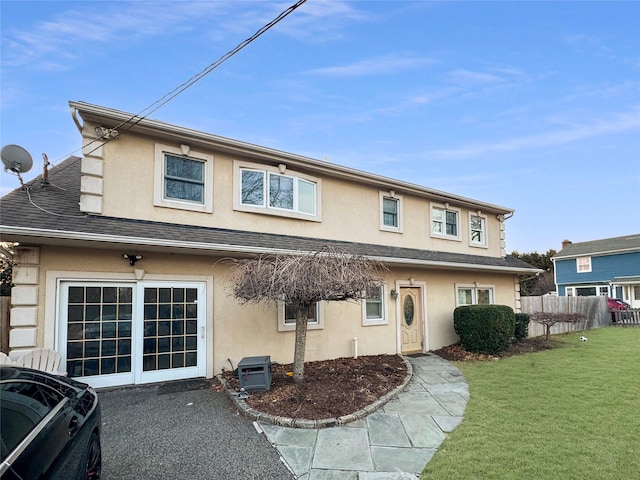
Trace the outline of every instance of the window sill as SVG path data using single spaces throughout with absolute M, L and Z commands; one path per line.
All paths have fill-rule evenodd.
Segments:
M 456 241 L 461 241 L 462 239 L 458 236 L 452 236 L 436 234 L 432 233 L 431 236 L 431 238 L 441 239 L 445 240 Z
M 213 213 L 213 208 L 209 205 L 197 204 L 193 204 L 185 201 L 175 200 L 162 199 L 154 201 L 154 207 L 168 208 L 179 210 L 183 210 L 199 212 L 204 213 Z
M 363 320 L 362 326 L 365 327 L 375 326 L 388 325 L 389 323 L 387 319 L 372 319 L 364 321 Z
M 323 221 L 320 215 L 314 215 L 297 212 L 282 210 L 271 209 L 263 207 L 255 207 L 244 205 L 234 206 L 234 210 L 249 213 L 274 216 L 317 222 Z

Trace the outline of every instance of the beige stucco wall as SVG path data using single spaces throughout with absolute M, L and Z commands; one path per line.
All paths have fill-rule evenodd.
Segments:
M 225 275 L 230 265 L 216 257 L 175 254 L 157 251 L 114 249 L 97 250 L 44 246 L 40 248 L 38 269 L 36 345 L 57 348 L 58 281 L 62 279 L 85 281 L 93 280 L 116 281 L 156 280 L 201 281 L 206 283 L 207 361 L 207 376 L 229 367 L 228 358 L 234 365 L 245 356 L 271 355 L 273 361 L 289 363 L 293 360 L 294 332 L 278 332 L 277 307 L 270 305 L 241 305 L 229 295 L 225 285 Z M 312 361 L 353 355 L 353 338 L 358 337 L 358 351 L 360 355 L 399 353 L 398 302 L 390 297 L 390 290 L 406 285 L 413 278 L 413 284 L 424 287 L 427 349 L 433 350 L 458 341 L 453 329 L 452 316 L 456 303 L 456 284 L 477 284 L 494 286 L 495 302 L 515 307 L 515 277 L 510 275 L 403 268 L 390 270 L 387 274 L 387 288 L 385 297 L 388 321 L 386 325 L 362 326 L 362 305 L 353 302 L 332 303 L 323 305 L 324 328 L 320 330 L 308 330 L 306 360 Z M 125 252 L 141 254 L 145 257 L 132 268 L 121 256 Z
M 387 187 L 378 188 L 353 181 L 347 181 L 293 168 L 287 171 L 312 175 L 321 180 L 321 222 L 287 218 L 273 215 L 235 211 L 233 207 L 234 183 L 234 160 L 256 162 L 256 160 L 239 158 L 194 145 L 189 146 L 193 155 L 205 154 L 213 156 L 213 211 L 209 213 L 154 206 L 155 143 L 179 148 L 181 144 L 165 142 L 129 133 L 105 145 L 101 150 L 103 157 L 102 215 L 164 222 L 331 239 L 488 256 L 499 256 L 503 254 L 501 223 L 493 213 L 480 212 L 487 217 L 487 247 L 470 246 L 469 231 L 469 215 L 476 212 L 460 208 L 460 241 L 432 237 L 430 233 L 430 218 L 431 204 L 429 199 L 398 191 L 394 193 L 403 196 L 404 233 L 392 233 L 380 229 L 380 191 L 388 191 Z M 92 132 L 94 127 L 88 123 L 84 131 Z M 451 207 L 458 208 L 452 202 Z

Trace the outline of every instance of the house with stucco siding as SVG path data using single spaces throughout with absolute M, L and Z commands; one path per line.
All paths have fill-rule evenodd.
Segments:
M 505 253 L 506 222 L 514 210 L 323 161 L 206 133 L 83 102 L 70 102 L 71 118 L 79 131 L 83 154 L 69 158 L 49 170 L 46 182 L 42 175 L 0 199 L 2 241 L 17 242 L 11 308 L 10 353 L 13 357 L 36 347 L 49 347 L 59 351 L 68 374 L 99 387 L 211 376 L 249 356 L 269 355 L 274 362 L 289 363 L 293 358 L 295 323 L 283 305 L 240 305 L 230 294 L 225 280 L 230 264 L 223 259 L 248 257 L 266 253 L 314 252 L 326 246 L 380 260 L 388 266 L 385 285 L 363 302 L 317 303 L 310 318 L 306 355 L 308 361 L 352 356 L 356 338 L 360 355 L 401 354 L 431 351 L 458 340 L 453 328 L 453 311 L 458 305 L 492 303 L 520 308 L 518 274 L 537 272 L 534 268 Z

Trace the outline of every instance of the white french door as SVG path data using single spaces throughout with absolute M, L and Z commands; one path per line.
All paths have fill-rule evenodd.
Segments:
M 206 371 L 205 284 L 186 282 L 60 282 L 59 322 L 57 348 L 63 357 L 68 375 L 97 387 L 148 383 L 204 376 Z

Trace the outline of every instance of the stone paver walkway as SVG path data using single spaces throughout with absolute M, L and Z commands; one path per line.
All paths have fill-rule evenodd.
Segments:
M 261 429 L 299 480 L 396 480 L 415 479 L 432 457 L 444 439 L 446 434 L 456 428 L 462 420 L 469 394 L 467 384 L 462 374 L 455 366 L 435 355 L 428 354 L 423 356 L 409 358 L 414 373 L 406 388 L 381 408 L 365 417 L 342 426 L 319 429 L 304 429 L 278 426 L 256 421 L 256 428 Z

